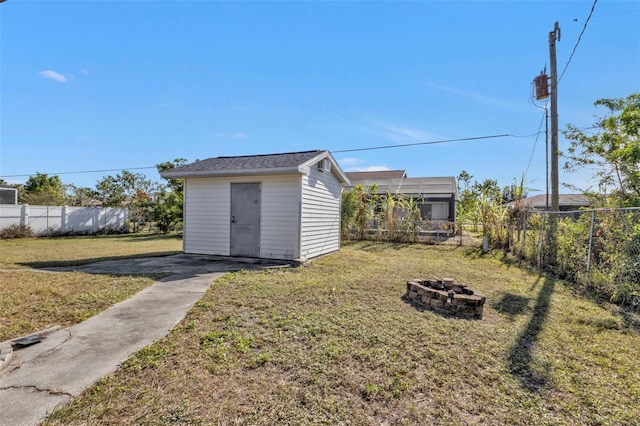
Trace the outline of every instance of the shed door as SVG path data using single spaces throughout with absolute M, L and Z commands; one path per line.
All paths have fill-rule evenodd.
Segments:
M 260 222 L 261 200 L 261 190 L 260 183 L 231 183 L 231 217 L 230 240 L 230 255 L 236 256 L 259 257 L 260 251 Z

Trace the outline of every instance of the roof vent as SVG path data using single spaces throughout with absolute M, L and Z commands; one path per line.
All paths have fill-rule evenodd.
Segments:
M 325 158 L 318 163 L 318 170 L 322 172 L 330 172 L 331 170 L 331 161 L 327 158 Z

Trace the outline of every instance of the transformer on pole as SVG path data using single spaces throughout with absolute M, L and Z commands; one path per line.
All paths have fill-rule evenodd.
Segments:
M 540 100 L 545 99 L 549 97 L 549 78 L 545 72 L 541 71 L 540 75 L 536 76 L 534 79 L 536 100 Z

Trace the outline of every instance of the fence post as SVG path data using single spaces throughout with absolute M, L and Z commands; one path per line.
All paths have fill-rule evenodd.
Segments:
M 547 214 L 543 214 L 542 219 L 539 247 L 538 256 L 538 267 L 539 271 L 541 269 L 542 253 L 542 246 L 544 238 L 545 230 L 545 224 L 547 216 Z
M 521 248 L 521 257 L 523 258 L 527 257 L 525 255 L 525 249 L 527 222 L 528 211 L 526 209 L 524 213 L 524 214 L 522 230 L 523 231 L 522 235 Z
M 66 205 L 62 207 L 61 214 L 61 224 L 60 228 L 61 234 L 62 234 L 66 233 L 66 229 L 68 225 L 68 205 L 67 207 Z
M 95 233 L 99 232 L 100 228 L 100 216 L 101 208 L 96 207 L 94 213 L 92 223 L 92 232 Z
M 592 210 L 591 215 L 591 219 L 590 230 L 589 239 L 588 250 L 586 266 L 586 270 L 587 274 L 589 273 L 590 269 L 590 262 L 592 250 L 593 233 L 595 218 L 595 212 L 596 211 Z
M 24 226 L 28 226 L 29 224 L 29 205 L 27 204 L 22 205 L 21 214 L 20 224 Z

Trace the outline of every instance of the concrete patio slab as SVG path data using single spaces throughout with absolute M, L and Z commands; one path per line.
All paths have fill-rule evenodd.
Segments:
M 172 274 L 132 297 L 77 325 L 52 332 L 42 342 L 14 351 L 10 360 L 0 374 L 0 426 L 38 425 L 58 406 L 77 396 L 103 376 L 116 370 L 124 360 L 137 351 L 163 337 L 182 320 L 188 311 L 204 294 L 215 280 L 228 271 L 288 266 L 286 263 L 201 256 L 178 255 L 155 258 L 115 260 L 68 268 L 54 268 L 60 271 L 80 270 L 84 272 L 115 274 L 168 273 Z

